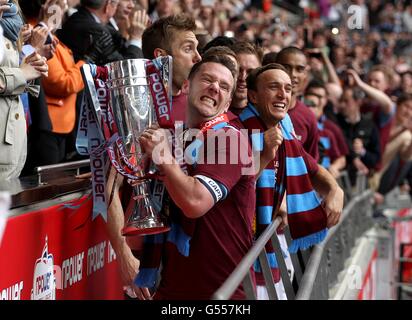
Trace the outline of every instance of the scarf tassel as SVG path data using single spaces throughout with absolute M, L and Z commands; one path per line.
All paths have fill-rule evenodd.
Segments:
M 292 242 L 288 249 L 290 253 L 295 253 L 299 250 L 305 250 L 323 241 L 327 235 L 327 229 L 324 229 L 320 231 L 301 238 L 295 239 Z
M 181 254 L 186 257 L 189 256 L 190 247 L 190 243 L 191 237 L 187 235 L 179 225 L 175 223 L 171 223 L 171 229 L 168 234 L 167 239 L 167 241 L 172 242 L 176 247 L 180 254 Z

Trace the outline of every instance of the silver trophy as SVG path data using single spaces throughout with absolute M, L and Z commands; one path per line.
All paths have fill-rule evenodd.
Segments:
M 146 128 L 157 122 L 151 92 L 149 86 L 145 65 L 148 60 L 144 59 L 129 59 L 110 63 L 106 65 L 108 73 L 107 87 L 110 93 L 110 103 L 114 118 L 126 157 L 134 170 L 134 174 L 141 178 L 133 185 L 135 198 L 134 208 L 123 230 L 122 231 L 123 235 L 144 235 L 161 233 L 169 230 L 164 218 L 155 208 L 151 202 L 150 193 L 150 180 L 144 178 L 147 174 L 151 172 L 153 167 L 150 158 L 142 152 L 138 139 Z M 165 60 L 167 64 L 169 60 Z

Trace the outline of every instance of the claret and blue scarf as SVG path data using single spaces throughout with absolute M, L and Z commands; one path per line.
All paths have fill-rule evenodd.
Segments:
M 272 221 L 274 214 L 278 211 L 286 191 L 286 199 L 288 215 L 288 221 L 292 242 L 288 249 L 290 253 L 295 253 L 300 249 L 304 250 L 322 241 L 327 235 L 326 223 L 327 218 L 316 193 L 313 189 L 305 161 L 302 156 L 303 148 L 300 142 L 295 138 L 293 126 L 288 115 L 280 123 L 284 140 L 278 151 L 279 166 L 276 173 L 274 161 L 270 162 L 257 180 L 256 191 L 257 204 L 256 211 L 256 238 L 260 235 Z M 250 135 L 253 152 L 263 152 L 263 135 L 267 128 L 261 119 L 255 107 L 250 102 L 239 117 L 245 127 L 254 132 L 261 131 Z M 269 264 L 273 270 L 277 268 L 277 263 L 272 245 L 269 241 L 266 248 Z M 258 260 L 255 266 L 255 271 L 260 273 L 260 266 Z

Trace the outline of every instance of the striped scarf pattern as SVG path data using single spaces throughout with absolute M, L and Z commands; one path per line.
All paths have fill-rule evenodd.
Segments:
M 303 148 L 299 141 L 295 138 L 293 125 L 288 114 L 280 123 L 284 140 L 278 151 L 279 167 L 275 173 L 274 160 L 270 162 L 257 180 L 256 189 L 256 239 L 273 220 L 273 213 L 277 213 L 287 189 L 286 199 L 288 215 L 288 221 L 292 242 L 288 249 L 289 253 L 295 253 L 300 249 L 304 250 L 322 241 L 327 235 L 326 223 L 327 219 L 318 197 L 312 186 L 303 155 Z M 251 133 L 250 138 L 254 152 L 263 152 L 263 137 L 266 127 L 254 106 L 249 103 L 239 117 L 245 128 L 259 130 L 259 133 Z M 271 243 L 267 243 L 266 248 L 267 256 L 273 275 L 278 277 L 277 265 L 273 248 Z M 255 265 L 255 271 L 260 272 L 259 261 Z

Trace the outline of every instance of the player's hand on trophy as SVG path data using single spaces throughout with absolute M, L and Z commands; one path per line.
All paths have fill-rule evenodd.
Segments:
M 151 157 L 151 158 L 156 165 L 172 164 L 174 161 L 169 144 L 169 140 L 170 132 L 167 130 L 159 128 L 156 124 L 144 130 L 139 140 L 142 148 L 145 154 Z

